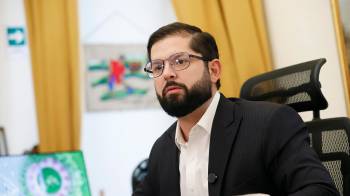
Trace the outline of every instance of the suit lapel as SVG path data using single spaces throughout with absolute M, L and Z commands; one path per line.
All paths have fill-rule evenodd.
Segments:
M 219 196 L 224 178 L 227 164 L 229 157 L 230 159 L 231 151 L 238 130 L 241 119 L 241 113 L 239 112 L 236 104 L 227 99 L 222 95 L 221 95 L 220 99 L 215 116 L 213 122 L 210 141 L 209 154 L 208 177 L 208 187 L 210 196 Z

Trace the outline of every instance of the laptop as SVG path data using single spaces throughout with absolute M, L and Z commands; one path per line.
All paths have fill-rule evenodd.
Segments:
M 89 196 L 91 195 L 83 156 L 81 151 L 74 151 L 70 152 L 65 152 L 45 154 L 30 154 L 14 156 L 0 156 L 0 195 L 13 196 Z

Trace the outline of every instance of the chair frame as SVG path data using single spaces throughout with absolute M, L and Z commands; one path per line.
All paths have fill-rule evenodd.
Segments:
M 261 74 L 247 80 L 243 85 L 241 89 L 240 96 L 242 98 L 255 101 L 260 100 L 265 100 L 270 97 L 276 97 L 274 96 L 285 97 L 289 97 L 299 93 L 302 89 L 303 90 L 308 93 L 311 98 L 311 103 L 297 103 L 287 104 L 299 112 L 308 111 L 313 111 L 315 119 L 320 118 L 319 111 L 328 108 L 328 103 L 321 91 L 321 84 L 319 81 L 319 74 L 322 67 L 326 62 L 325 58 L 318 59 L 293 65 L 266 73 Z M 268 81 L 272 78 L 277 78 L 292 73 L 296 73 L 305 71 L 307 70 L 311 70 L 310 78 L 310 82 L 306 84 L 301 87 L 293 87 L 289 89 L 284 89 L 264 94 L 260 96 L 251 96 L 251 92 L 255 85 L 261 82 Z

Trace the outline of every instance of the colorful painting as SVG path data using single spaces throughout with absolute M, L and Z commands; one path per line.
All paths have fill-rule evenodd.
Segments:
M 143 69 L 147 59 L 146 53 L 144 45 L 85 45 L 84 49 L 85 61 L 87 73 L 86 87 L 87 91 L 87 107 L 89 111 L 102 110 L 138 109 L 143 108 L 157 107 L 157 103 L 152 80 L 144 73 Z

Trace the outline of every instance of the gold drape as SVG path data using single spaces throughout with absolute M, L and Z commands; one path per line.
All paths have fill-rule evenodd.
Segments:
M 76 0 L 24 0 L 30 45 L 36 104 L 39 133 L 39 146 L 40 152 L 47 152 L 71 150 L 77 150 L 80 146 L 80 114 L 79 79 L 79 59 L 78 46 L 79 42 L 78 35 L 77 8 L 77 4 Z
M 211 33 L 215 38 L 218 45 L 220 57 L 222 64 L 222 76 L 221 81 L 222 85 L 221 90 L 226 96 L 238 96 L 240 88 L 244 81 L 253 76 L 271 70 L 271 60 L 264 18 L 264 14 L 261 0 L 173 0 L 173 3 L 178 20 L 183 22 L 198 26 L 204 30 Z

